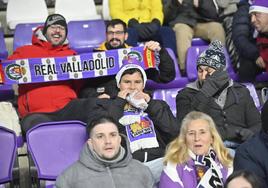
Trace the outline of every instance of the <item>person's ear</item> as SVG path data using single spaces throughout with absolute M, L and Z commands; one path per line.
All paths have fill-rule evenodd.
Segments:
M 125 36 L 125 42 L 128 38 L 128 33 L 126 31 Z
M 87 144 L 91 147 L 92 147 L 92 139 L 90 138 L 87 140 Z

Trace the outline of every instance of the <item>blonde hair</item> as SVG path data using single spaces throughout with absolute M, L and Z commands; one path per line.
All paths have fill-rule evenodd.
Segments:
M 233 159 L 229 153 L 228 149 L 224 146 L 223 142 L 217 130 L 214 122 L 210 116 L 202 112 L 192 111 L 186 115 L 182 121 L 180 132 L 179 136 L 168 145 L 164 159 L 164 163 L 170 162 L 176 164 L 182 164 L 186 162 L 190 159 L 190 157 L 188 153 L 188 148 L 186 142 L 186 137 L 188 126 L 193 120 L 196 120 L 201 119 L 207 121 L 209 126 L 209 130 L 212 136 L 213 140 L 212 147 L 215 151 L 220 162 L 226 167 L 230 167 L 232 164 Z

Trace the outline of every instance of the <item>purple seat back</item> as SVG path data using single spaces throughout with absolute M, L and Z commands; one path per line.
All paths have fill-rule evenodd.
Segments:
M 13 168 L 16 155 L 17 148 L 16 143 L 16 137 L 15 132 L 12 131 L 3 127 L 0 124 L 0 146 L 1 150 L 0 155 L 0 184 L 2 184 L 8 182 L 12 180 L 12 170 Z
M 8 54 L 8 53 L 5 42 L 4 37 L 4 33 L 2 28 L 0 28 L 0 59 L 2 60 L 7 58 Z
M 55 180 L 58 175 L 65 169 L 73 163 L 79 159 L 79 155 L 82 148 L 87 139 L 86 129 L 85 124 L 79 121 L 63 121 L 59 122 L 53 122 L 43 123 L 38 125 L 27 132 L 27 142 L 28 150 L 32 158 L 37 169 L 38 178 L 40 179 Z
M 261 110 L 261 104 L 257 93 L 255 87 L 252 83 L 241 83 L 246 86 L 250 93 L 251 97 L 252 97 L 256 107 L 257 107 L 258 110 Z
M 186 63 L 186 70 L 188 78 L 190 82 L 196 80 L 197 78 L 197 73 L 196 62 L 199 56 L 202 52 L 208 48 L 208 46 L 193 46 L 188 49 Z M 231 78 L 236 81 L 238 80 L 238 75 L 234 72 L 229 55 L 226 49 L 224 48 L 225 53 L 227 70 Z
M 259 82 L 267 82 L 268 80 L 268 73 L 267 72 L 263 72 L 259 74 L 256 76 L 256 81 Z
M 0 101 L 4 101 L 6 100 L 13 99 L 14 97 L 14 91 L 12 87 L 12 85 L 0 85 Z
M 166 102 L 169 106 L 171 110 L 175 117 L 176 115 L 176 98 L 178 91 L 179 91 L 184 88 L 171 88 L 169 89 L 159 89 L 154 91 L 153 96 L 154 99 L 157 99 L 166 101 Z
M 43 23 L 27 23 L 23 24 L 20 24 L 16 25 L 15 31 L 14 33 L 13 50 L 15 51 L 18 47 L 26 45 L 31 45 L 32 43 L 32 39 L 33 31 L 39 26 L 43 25 Z
M 93 49 L 97 47 L 103 42 L 106 40 L 106 28 L 104 20 L 88 20 L 86 21 L 70 21 L 68 24 L 68 38 L 70 45 L 70 47 L 79 53 L 83 53 L 93 51 Z
M 196 46 L 209 45 L 209 42 L 201 38 L 193 38 L 192 41 L 191 46 Z
M 180 73 L 177 61 L 174 53 L 171 49 L 167 48 L 167 50 L 170 56 L 172 57 L 175 68 L 175 79 L 167 83 L 158 83 L 151 80 L 147 80 L 146 87 L 148 89 L 162 89 L 173 88 L 184 87 L 188 82 L 188 78 L 186 77 L 182 77 Z

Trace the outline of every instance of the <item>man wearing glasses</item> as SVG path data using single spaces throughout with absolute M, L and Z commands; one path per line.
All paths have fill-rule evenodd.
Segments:
M 175 69 L 174 64 L 172 59 L 165 48 L 161 47 L 159 43 L 155 41 L 149 41 L 144 43 L 144 48 L 150 49 L 150 50 L 159 52 L 160 57 L 159 72 L 155 69 L 146 70 L 147 77 L 152 80 L 159 83 L 166 83 L 172 81 L 175 77 Z M 111 21 L 107 22 L 106 27 L 106 40 L 94 51 L 103 51 L 124 48 L 129 48 L 132 47 L 125 43 L 128 38 L 128 35 L 126 23 L 119 19 L 112 19 Z M 89 97 L 110 98 L 116 97 L 118 92 L 116 84 L 114 75 L 110 76 L 95 78 L 89 78 L 86 84 L 86 88 L 84 88 L 80 94 L 80 97 L 85 98 Z

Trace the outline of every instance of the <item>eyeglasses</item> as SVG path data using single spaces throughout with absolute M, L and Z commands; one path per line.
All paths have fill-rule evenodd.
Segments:
M 64 27 L 60 25 L 52 25 L 48 28 L 51 28 L 53 30 L 57 30 L 58 29 L 62 31 L 65 30 L 65 27 Z
M 124 31 L 114 31 L 116 32 L 111 31 L 107 31 L 107 34 L 110 35 L 121 35 L 125 33 Z

